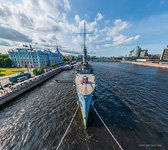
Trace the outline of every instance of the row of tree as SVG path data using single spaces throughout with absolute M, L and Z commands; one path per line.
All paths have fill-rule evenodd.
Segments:
M 70 55 L 68 56 L 64 56 L 63 59 L 65 61 L 74 61 L 75 59 L 75 57 Z
M 33 70 L 33 74 L 36 76 L 44 73 L 45 72 L 44 69 L 37 69 L 37 68 Z
M 3 68 L 12 67 L 12 63 L 10 59 L 8 54 L 1 54 L 0 52 L 0 68 Z

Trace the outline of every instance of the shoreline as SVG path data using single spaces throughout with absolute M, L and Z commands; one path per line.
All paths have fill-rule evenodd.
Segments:
M 43 74 L 39 75 L 34 78 L 29 78 L 31 79 L 26 80 L 15 86 L 13 86 L 12 90 L 8 92 L 1 96 L 0 97 L 0 106 L 3 105 L 8 102 L 13 100 L 16 96 L 17 97 L 22 94 L 31 89 L 44 82 L 50 78 L 58 74 L 63 71 L 72 69 L 72 67 L 70 66 L 63 66 L 58 68 L 57 68 Z
M 121 61 L 122 63 L 126 63 L 138 65 L 152 67 L 163 68 L 168 69 L 168 64 L 160 64 L 148 62 L 140 62 L 126 61 Z

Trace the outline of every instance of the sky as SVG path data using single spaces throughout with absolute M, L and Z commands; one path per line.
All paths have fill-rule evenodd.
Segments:
M 168 0 L 143 0 L 139 1 L 131 0 L 0 0 L 0 53 L 6 53 L 11 48 L 20 47 L 24 44 L 31 45 L 35 48 L 44 49 L 49 49 L 54 50 L 58 44 L 63 52 L 71 52 L 71 54 L 78 54 L 82 52 L 83 44 L 83 40 L 81 32 L 83 32 L 83 28 L 84 20 L 86 23 L 87 35 L 86 42 L 89 55 L 104 56 L 125 56 L 129 54 L 129 51 L 138 45 L 144 49 L 148 49 L 150 54 L 159 54 L 168 44 Z

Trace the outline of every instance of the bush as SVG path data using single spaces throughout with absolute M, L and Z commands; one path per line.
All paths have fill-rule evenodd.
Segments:
M 38 73 L 41 74 L 45 73 L 44 69 L 40 69 L 39 68 Z
M 52 64 L 51 67 L 54 68 L 56 67 L 56 64 Z
M 44 73 L 45 72 L 44 69 L 33 69 L 33 74 L 36 76 Z

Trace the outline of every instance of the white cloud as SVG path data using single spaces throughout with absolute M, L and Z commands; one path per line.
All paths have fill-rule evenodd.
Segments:
M 5 46 L 11 46 L 12 44 L 10 41 L 2 39 L 1 37 L 0 39 L 0 45 Z
M 106 33 L 106 37 L 105 40 L 109 42 L 110 41 L 112 41 L 111 44 L 109 45 L 110 44 L 105 44 L 104 46 L 107 47 L 107 45 L 108 45 L 108 47 L 111 45 L 111 46 L 115 47 L 120 45 L 124 45 L 132 42 L 139 39 L 140 37 L 140 35 L 131 36 L 127 36 L 123 34 L 122 35 L 122 31 L 129 28 L 130 26 L 131 28 L 131 24 L 129 22 L 123 21 L 120 19 L 116 19 L 114 22 L 114 26 L 107 28 L 106 28 L 102 31 Z
M 63 30 L 65 25 L 65 29 L 66 27 L 66 14 L 71 8 L 70 4 L 68 0 L 54 0 L 56 1 L 50 0 L 47 1 L 43 0 L 36 0 L 38 1 L 31 0 L 27 0 L 25 1 L 23 0 L 19 3 L 15 4 L 11 2 L 1 3 L 0 6 L 0 25 L 6 27 L 11 28 L 12 31 L 16 31 L 21 34 L 24 34 L 25 37 L 28 37 L 32 39 L 34 44 L 35 43 L 44 44 L 41 39 L 45 39 L 45 41 L 49 41 L 52 42 L 47 44 L 52 44 L 54 39 L 47 39 L 45 38 L 52 37 L 58 33 L 58 36 L 61 30 L 66 31 L 67 29 Z M 19 40 L 16 36 L 16 39 L 12 38 L 12 40 L 14 40 L 18 41 Z M 50 35 L 53 34 L 53 36 L 46 36 Z M 23 41 L 21 37 L 20 41 Z
M 112 44 L 104 44 L 103 47 L 107 48 L 112 47 Z
M 114 37 L 113 40 L 113 44 L 114 46 L 118 46 L 123 44 L 127 44 L 132 42 L 140 38 L 140 35 L 133 36 L 129 37 L 127 37 L 121 34 L 119 34 L 119 35 Z
M 9 28 L 5 28 L 7 27 L 0 26 L 0 34 L 1 32 L 0 37 L 1 38 L 9 40 L 17 41 L 28 42 L 32 42 L 32 40 L 27 36 L 21 33 L 16 30 Z
M 101 13 L 97 13 L 96 20 L 99 21 L 103 19 L 103 15 Z
M 76 23 L 78 23 L 79 25 L 80 21 L 80 16 L 79 15 L 75 15 L 75 19 Z
M 80 51 L 83 40 L 81 36 L 73 33 L 78 33 L 83 31 L 83 25 L 85 20 L 77 14 L 74 17 L 74 22 L 70 23 L 66 15 L 71 11 L 71 6 L 69 0 L 24 0 L 18 3 L 13 3 L 8 1 L 5 3 L 0 3 L 0 29 L 5 28 L 9 28 L 8 32 L 4 32 L 4 34 L 0 36 L 0 38 L 11 40 L 13 45 L 13 46 L 17 45 L 21 45 L 25 42 L 32 42 L 35 46 L 44 47 L 49 47 L 47 46 L 54 47 L 57 43 L 75 50 Z M 116 19 L 110 27 L 106 26 L 107 19 L 104 21 L 104 17 L 100 12 L 95 15 L 95 18 L 91 21 L 86 21 L 87 28 L 87 32 L 92 33 L 87 36 L 87 46 L 90 48 L 95 48 L 97 49 L 102 47 L 100 46 L 96 46 L 97 43 L 103 43 L 109 46 L 109 45 L 114 46 L 130 43 L 138 39 L 139 39 L 139 35 L 131 36 L 122 35 L 121 31 L 125 30 L 131 26 L 130 22 L 124 21 L 120 19 Z M 18 34 L 11 35 L 9 31 L 11 31 Z M 104 26 L 100 26 L 100 20 L 102 24 L 104 23 Z M 104 42 L 109 42 L 105 43 Z
M 70 4 L 68 0 L 63 0 L 64 2 L 64 9 L 67 11 L 69 11 L 71 8 Z

